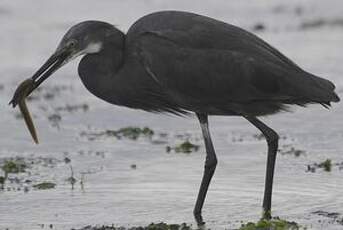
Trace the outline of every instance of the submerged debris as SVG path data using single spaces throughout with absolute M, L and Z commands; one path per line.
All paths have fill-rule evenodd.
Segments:
M 99 137 L 105 136 L 106 137 L 114 137 L 118 139 L 126 138 L 132 140 L 136 140 L 140 137 L 146 137 L 150 138 L 154 135 L 154 131 L 151 129 L 147 127 L 142 128 L 138 127 L 125 127 L 118 130 L 108 130 L 96 133 L 97 132 L 89 133 L 83 132 L 79 135 L 84 136 L 85 136 L 90 140 L 94 140 Z
M 6 179 L 4 176 L 0 176 L 0 189 L 4 189 L 4 186 Z
M 301 229 L 301 225 L 300 227 L 296 222 L 290 222 L 286 220 L 281 219 L 278 217 L 274 217 L 270 220 L 262 219 L 255 223 L 251 222 L 250 222 L 246 224 L 242 224 L 242 226 L 238 229 L 241 230 L 297 230 Z
M 129 138 L 127 139 L 135 140 L 139 137 L 141 136 L 150 137 L 154 135 L 154 131 L 147 127 L 144 127 L 143 129 L 135 127 L 125 127 L 127 128 L 122 128 L 115 132 L 115 136 L 120 139 L 122 137 Z
M 303 14 L 304 10 L 302 6 L 298 5 L 299 6 L 294 6 L 286 5 L 282 4 L 284 5 L 278 5 L 272 8 L 272 13 L 279 14 L 293 14 L 297 16 L 299 16 Z
M 307 153 L 303 150 L 300 150 L 295 148 L 292 146 L 288 145 L 284 145 L 282 149 L 279 150 L 280 154 L 285 155 L 295 155 L 293 156 L 298 157 L 302 155 L 304 155 Z
M 9 173 L 18 173 L 25 172 L 25 170 L 27 167 L 27 166 L 23 160 L 17 159 L 18 160 L 13 160 L 5 161 L 1 168 L 3 170 L 5 174 L 5 179 Z
M 137 165 L 135 164 L 131 164 L 130 167 L 132 169 L 137 169 Z
M 200 146 L 195 144 L 193 144 L 187 140 L 179 145 L 178 145 L 174 147 L 167 146 L 166 148 L 166 152 L 170 153 L 172 149 L 173 150 L 177 153 L 189 153 L 198 151 Z
M 265 30 L 266 28 L 266 26 L 262 23 L 257 23 L 252 27 L 252 31 L 257 32 L 261 32 Z
M 322 161 L 319 165 L 318 164 L 319 168 L 323 168 L 324 170 L 328 172 L 331 171 L 332 165 L 332 163 L 330 159 L 326 159 L 323 163 Z
M 74 188 L 74 184 L 78 181 L 72 176 L 71 176 L 65 180 L 70 183 L 72 186 L 72 190 Z
M 89 105 L 87 104 L 83 104 L 71 105 L 67 104 L 67 105 L 59 107 L 56 107 L 55 110 L 57 112 L 65 111 L 67 112 L 71 112 L 69 113 L 75 112 L 80 110 L 84 112 L 87 112 L 89 109 Z
M 70 177 L 69 177 L 65 180 L 71 184 L 71 188 L 72 190 L 74 189 L 74 185 L 77 181 L 75 177 L 74 176 L 74 171 L 71 163 L 71 159 L 67 157 L 64 158 L 64 163 L 68 165 L 69 165 L 70 172 L 70 174 L 71 172 Z
M 320 168 L 327 172 L 330 172 L 332 169 L 333 164 L 332 163 L 331 159 L 326 159 L 326 160 L 320 163 L 316 163 L 307 165 L 307 169 L 306 172 L 310 172 L 315 173 L 313 172 L 317 171 L 315 170 Z M 337 165 L 339 164 L 334 164 Z
M 54 127 L 59 127 L 59 123 L 62 119 L 61 115 L 60 115 L 56 113 L 55 114 L 49 115 L 48 118 L 49 122 L 51 122 L 51 125 Z
M 328 212 L 320 210 L 316 211 L 311 213 L 314 214 L 327 217 L 332 218 L 338 218 L 340 215 L 340 213 L 336 212 Z
M 53 167 L 60 161 L 55 158 L 49 157 L 22 157 L 16 156 L 18 157 L 0 158 L 0 162 L 1 168 L 4 172 L 14 173 L 18 173 L 25 172 L 26 169 L 29 168 L 34 165 L 38 165 L 46 167 Z
M 35 181 L 35 176 L 39 175 L 40 170 L 44 167 L 51 168 L 55 166 L 58 160 L 54 158 L 44 157 L 9 157 L 4 158 L 0 158 L 0 171 L 2 170 L 4 172 L 4 176 L 0 176 L 0 188 L 6 184 L 6 191 L 18 191 L 23 189 L 25 192 L 29 191 L 29 187 L 31 187 L 32 181 Z
M 51 189 L 55 188 L 56 184 L 52 182 L 43 182 L 35 185 L 33 185 L 33 188 L 40 190 L 44 190 Z
M 90 226 L 87 226 L 77 230 L 192 230 L 191 226 L 186 224 L 187 223 L 177 224 L 167 224 L 162 222 L 156 224 L 152 223 L 147 226 L 143 226 L 131 227 L 128 228 L 124 227 L 114 227 L 113 225 L 111 226 L 103 226 L 97 227 L 99 226 L 94 227 Z M 77 229 L 73 229 L 71 230 L 75 230 Z
M 326 217 L 331 219 L 330 223 L 336 223 L 342 225 L 343 225 L 343 218 L 341 214 L 337 212 L 330 212 L 319 210 L 318 211 L 312 212 L 312 214 L 316 214 L 317 215 Z
M 64 160 L 65 163 L 67 164 L 71 162 L 71 159 L 67 157 L 65 157 Z
M 67 182 L 71 184 L 71 188 L 72 190 L 74 189 L 74 185 L 77 181 L 77 180 L 74 176 L 74 172 L 72 167 L 70 164 L 71 176 L 66 179 Z
M 260 141 L 265 140 L 265 137 L 263 133 L 255 133 L 251 135 L 251 134 L 242 133 L 240 134 L 233 133 L 232 138 L 231 137 L 232 142 L 240 142 L 253 141 L 257 140 Z M 293 139 L 288 137 L 284 135 L 280 135 L 279 138 L 281 140 L 286 140 L 288 139 L 293 140 Z
M 300 29 L 313 29 L 322 27 L 327 26 L 338 26 L 343 27 L 343 18 L 331 19 L 324 19 L 320 18 L 322 19 L 311 20 L 313 21 L 307 21 L 303 22 L 300 26 Z

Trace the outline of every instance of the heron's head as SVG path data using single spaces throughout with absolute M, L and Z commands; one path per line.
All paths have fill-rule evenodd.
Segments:
M 86 21 L 75 25 L 69 29 L 62 39 L 58 46 L 56 50 L 46 62 L 42 66 L 32 77 L 32 79 L 34 82 L 34 89 L 38 87 L 42 82 L 50 76 L 58 69 L 73 59 L 81 55 L 90 54 L 94 54 L 100 52 L 104 48 L 104 44 L 111 38 L 111 42 L 117 43 L 116 42 L 120 43 L 123 34 L 112 25 L 104 22 L 96 21 Z

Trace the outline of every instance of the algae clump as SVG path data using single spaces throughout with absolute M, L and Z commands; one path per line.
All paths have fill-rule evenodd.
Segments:
M 26 167 L 27 167 L 25 163 L 20 161 L 15 161 L 11 160 L 9 161 L 5 161 L 5 162 L 2 167 L 1 167 L 5 174 L 5 178 L 7 178 L 7 175 L 10 173 L 18 173 L 25 172 Z
M 35 185 L 33 185 L 33 188 L 40 190 L 44 190 L 51 189 L 55 188 L 56 184 L 51 182 L 43 182 Z
M 319 167 L 324 169 L 324 171 L 330 172 L 332 168 L 332 163 L 330 159 L 326 159 L 325 161 L 320 163 L 319 166 Z
M 177 153 L 189 153 L 198 151 L 200 146 L 192 143 L 188 141 L 186 141 L 182 143 L 181 144 L 174 147 L 167 146 L 166 149 L 167 152 L 171 152 L 169 151 L 173 150 Z
M 298 224 L 294 222 L 290 222 L 286 220 L 283 220 L 277 217 L 275 217 L 269 220 L 265 219 L 262 219 L 255 223 L 251 222 L 250 222 L 246 224 L 242 224 L 242 226 L 238 229 L 241 230 L 300 230 L 301 228 Z

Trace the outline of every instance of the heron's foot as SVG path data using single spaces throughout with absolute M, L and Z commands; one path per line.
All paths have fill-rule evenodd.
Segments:
M 194 212 L 194 217 L 197 223 L 199 229 L 206 229 L 204 228 L 205 226 L 205 222 L 204 222 L 202 217 L 201 212 Z
M 271 214 L 271 210 L 270 209 L 268 210 L 263 210 L 262 217 L 261 219 L 270 220 L 272 218 Z
M 205 223 L 204 221 L 202 225 L 198 225 L 198 226 L 197 230 L 208 230 Z

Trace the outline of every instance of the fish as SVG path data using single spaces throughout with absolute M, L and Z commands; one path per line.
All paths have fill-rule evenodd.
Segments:
M 25 101 L 26 97 L 31 93 L 35 86 L 35 82 L 31 78 L 27 78 L 29 79 L 24 80 L 17 88 L 12 99 L 9 104 L 12 104 L 13 108 L 15 108 L 17 104 L 18 105 L 27 127 L 32 137 L 33 141 L 37 144 L 39 143 L 37 133 L 31 116 Z

